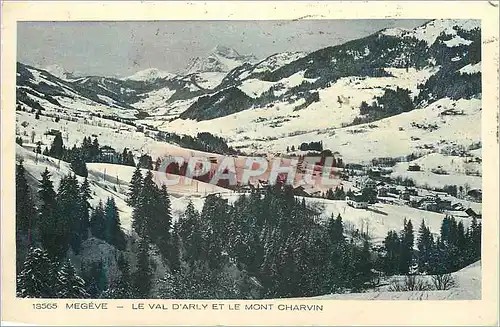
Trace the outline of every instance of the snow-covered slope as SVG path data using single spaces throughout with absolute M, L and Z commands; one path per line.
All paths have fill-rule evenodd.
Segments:
M 54 115 L 58 113 L 70 115 L 75 115 L 75 112 L 91 112 L 133 118 L 137 111 L 127 103 L 123 102 L 119 96 L 102 84 L 104 78 L 99 78 L 93 85 L 89 85 L 91 78 L 83 78 L 72 81 L 63 80 L 45 71 L 19 63 L 17 65 L 17 75 L 16 86 L 17 104 L 23 107 L 27 110 L 42 110 L 50 112 Z
M 426 42 L 430 45 L 432 45 L 442 33 L 449 35 L 454 37 L 446 45 L 452 47 L 456 44 L 468 44 L 472 42 L 464 39 L 456 32 L 460 29 L 467 31 L 481 28 L 481 24 L 480 20 L 468 20 L 446 19 L 440 19 L 436 20 L 433 20 L 405 34 L 405 36 L 413 37 Z
M 472 41 L 465 39 L 459 35 L 460 31 L 469 31 L 481 28 L 480 20 L 470 20 L 448 19 L 436 19 L 428 22 L 412 30 L 400 28 L 392 28 L 384 29 L 381 33 L 388 36 L 416 38 L 416 39 L 424 41 L 429 45 L 431 45 L 435 43 L 439 36 L 443 34 L 450 36 L 449 40 L 443 42 L 449 47 L 453 47 L 461 44 L 465 45 L 469 45 Z
M 89 183 L 92 198 L 90 202 L 92 207 L 96 206 L 100 200 L 105 201 L 109 196 L 114 198 L 119 211 L 122 228 L 129 232 L 131 228 L 131 222 L 132 208 L 127 205 L 125 201 L 128 190 L 128 183 L 116 184 L 103 179 L 93 174 L 89 174 Z M 38 154 L 38 155 L 16 144 L 16 159 L 23 159 L 23 164 L 27 172 L 29 178 L 33 180 L 39 180 L 46 167 L 51 175 L 51 177 L 56 191 L 62 178 L 72 172 L 70 165 L 66 162 L 53 158 Z M 83 177 L 76 176 L 80 183 L 83 181 Z
M 341 153 L 348 162 L 368 161 L 376 157 L 396 157 L 442 151 L 445 147 L 466 147 L 480 140 L 481 99 L 480 46 L 481 35 L 479 21 L 463 20 L 434 20 L 412 30 L 390 29 L 337 46 L 321 49 L 307 54 L 290 52 L 279 53 L 258 62 L 243 62 L 237 51 L 218 45 L 212 52 L 213 60 L 192 74 L 155 79 L 167 75 L 154 69 L 141 72 L 136 80 L 121 80 L 99 77 L 86 77 L 71 83 L 47 77 L 45 72 L 21 65 L 18 74 L 18 102 L 36 110 L 34 100 L 53 111 L 69 109 L 77 111 L 109 113 L 133 119 L 138 113 L 143 114 L 139 122 L 166 131 L 192 135 L 204 131 L 226 138 L 231 145 L 249 153 L 282 153 L 291 145 L 297 146 L 304 142 L 322 141 L 324 147 Z M 406 112 L 396 112 L 371 118 L 360 112 L 362 103 L 376 104 L 389 90 L 408 89 L 408 97 L 416 109 Z
M 451 274 L 457 285 L 448 290 L 434 291 L 419 291 L 397 292 L 379 291 L 381 292 L 352 293 L 348 294 L 334 294 L 315 297 L 313 299 L 362 300 L 481 300 L 481 261 L 479 261 Z M 424 276 L 423 278 L 431 279 Z

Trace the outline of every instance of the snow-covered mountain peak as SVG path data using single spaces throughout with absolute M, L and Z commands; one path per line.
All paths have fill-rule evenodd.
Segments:
M 380 34 L 389 36 L 400 37 L 413 37 L 417 39 L 425 41 L 429 46 L 433 44 L 441 34 L 444 34 L 457 37 L 457 40 L 452 41 L 450 46 L 456 43 L 461 44 L 468 44 L 468 41 L 460 38 L 457 33 L 457 30 L 470 31 L 481 27 L 479 20 L 444 19 L 436 19 L 428 22 L 413 29 L 395 28 L 387 28 L 380 31 Z
M 401 37 L 406 34 L 410 32 L 410 30 L 409 29 L 401 28 L 385 28 L 387 29 L 383 29 L 380 33 L 384 35 L 390 36 Z
M 237 67 L 245 63 L 255 63 L 258 59 L 253 55 L 241 55 L 235 50 L 229 47 L 217 44 L 207 56 L 203 57 L 196 57 L 191 60 L 185 70 L 186 74 L 209 72 L 228 72 Z
M 165 79 L 173 77 L 177 75 L 171 73 L 160 70 L 156 68 L 147 68 L 149 69 L 142 70 L 130 76 L 123 78 L 123 80 L 145 81 L 153 81 L 159 79 Z
M 228 58 L 236 58 L 240 57 L 240 55 L 235 49 L 222 45 L 218 45 L 212 50 L 212 54 L 220 55 L 221 56 Z
M 47 66 L 43 69 L 54 76 L 64 80 L 71 79 L 73 78 L 73 73 L 67 71 L 66 69 L 59 65 L 55 64 Z
M 457 35 L 457 29 L 461 29 L 465 31 L 470 31 L 481 27 L 481 24 L 479 20 L 471 20 L 449 19 L 436 19 L 428 22 L 414 29 L 407 34 L 410 36 L 412 36 L 420 40 L 426 41 L 431 46 L 441 34 L 451 35 L 453 36 Z

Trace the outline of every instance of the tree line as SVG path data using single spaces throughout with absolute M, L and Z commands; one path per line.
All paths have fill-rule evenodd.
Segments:
M 130 150 L 126 148 L 120 153 L 110 146 L 100 146 L 97 136 L 92 141 L 91 137 L 84 137 L 81 146 L 74 144 L 72 148 L 67 148 L 64 143 L 61 133 L 55 133 L 54 139 L 50 147 L 45 148 L 42 154 L 69 162 L 74 173 L 83 177 L 87 177 L 88 173 L 86 163 L 94 162 L 118 164 L 131 166 L 135 166 L 134 156 Z
M 104 206 L 100 201 L 90 215 L 90 204 L 91 194 L 89 181 L 85 178 L 81 184 L 73 173 L 62 178 L 56 191 L 49 172 L 46 168 L 38 182 L 38 189 L 34 198 L 31 194 L 26 172 L 22 162 L 18 162 L 16 166 L 16 226 L 17 256 L 25 256 L 25 261 L 19 268 L 17 285 L 20 296 L 40 297 L 59 297 L 61 293 L 52 287 L 63 280 L 73 283 L 71 287 L 84 287 L 81 278 L 76 275 L 74 268 L 67 260 L 70 248 L 77 256 L 81 252 L 83 242 L 90 237 L 100 238 L 119 249 L 125 249 L 125 236 L 121 228 L 117 207 L 113 198 L 109 198 Z M 44 285 L 50 286 L 47 291 Z
M 425 274 L 444 274 L 457 270 L 481 258 L 481 225 L 475 218 L 467 229 L 452 217 L 446 217 L 443 221 L 439 237 L 435 238 L 423 221 L 415 238 L 412 220 L 405 220 L 402 232 L 390 231 L 381 248 L 373 247 L 368 234 L 347 228 L 341 215 L 332 216 L 325 221 L 322 210 L 294 196 L 292 187 L 280 183 L 249 194 L 242 194 L 232 203 L 218 195 L 208 195 L 199 211 L 191 200 L 176 222 L 172 216 L 171 199 L 166 187 L 157 185 L 152 171 L 143 172 L 138 167 L 132 176 L 127 201 L 132 208 L 132 225 L 131 244 L 121 230 L 116 202 L 111 198 L 90 210 L 88 184 L 86 179 L 80 184 L 72 174 L 63 178 L 57 191 L 53 187 L 47 169 L 42 175 L 38 192 L 39 204 L 34 206 L 22 164 L 18 164 L 16 174 L 16 215 L 19 240 L 31 246 L 18 273 L 18 292 L 19 296 L 42 297 L 67 297 L 134 298 L 246 299 L 304 297 L 333 293 L 360 292 L 375 286 L 381 274 L 387 275 L 420 273 Z M 118 275 L 108 283 L 106 264 L 96 263 L 78 275 L 66 259 L 69 248 L 77 254 L 85 238 L 98 237 L 118 249 Z M 163 275 L 159 273 L 157 260 L 161 260 L 166 268 Z M 135 255 L 134 266 L 126 253 Z
M 481 255 L 481 224 L 474 216 L 469 227 L 465 228 L 462 221 L 458 221 L 452 216 L 446 216 L 442 222 L 439 236 L 434 237 L 423 219 L 418 230 L 418 236 L 416 241 L 411 220 L 404 221 L 403 229 L 399 234 L 395 231 L 389 231 L 384 241 L 383 255 L 379 264 L 380 270 L 389 275 L 396 274 L 408 274 L 413 271 L 423 274 L 440 275 L 456 271 L 480 259 Z M 416 244 L 417 250 L 413 249 Z

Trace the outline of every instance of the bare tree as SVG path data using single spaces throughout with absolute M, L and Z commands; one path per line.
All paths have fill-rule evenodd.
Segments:
M 449 272 L 448 274 L 434 275 L 432 277 L 432 282 L 436 290 L 448 290 L 452 288 L 452 287 L 456 285 L 456 283 L 453 277 Z
M 416 275 L 406 275 L 404 280 L 398 281 L 396 280 L 392 282 L 389 287 L 389 291 L 392 292 L 415 291 L 427 291 L 432 289 L 432 285 L 431 285 L 424 279 Z

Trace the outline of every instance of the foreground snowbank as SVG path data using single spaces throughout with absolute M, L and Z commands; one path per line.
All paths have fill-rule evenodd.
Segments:
M 456 283 L 454 287 L 448 290 L 436 291 L 419 291 L 397 292 L 391 292 L 387 291 L 343 294 L 333 294 L 315 297 L 315 299 L 320 299 L 357 300 L 481 300 L 481 260 L 452 274 Z

